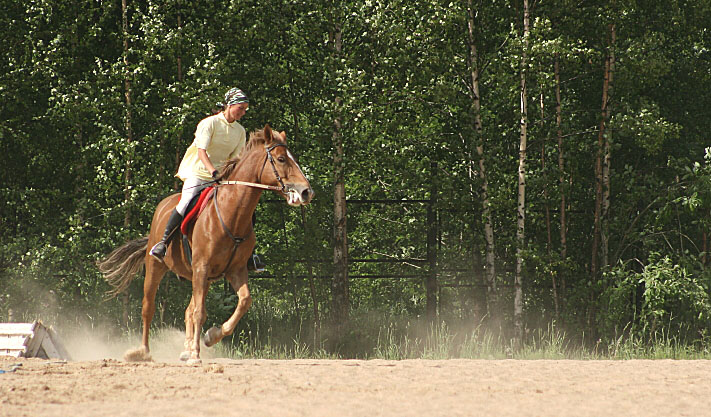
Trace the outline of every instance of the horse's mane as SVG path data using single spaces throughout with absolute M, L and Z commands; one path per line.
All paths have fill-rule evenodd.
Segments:
M 240 156 L 231 159 L 225 162 L 220 171 L 220 178 L 227 178 L 237 167 L 242 160 L 246 159 L 245 156 L 249 153 L 258 148 L 258 146 L 265 146 L 266 140 L 264 129 L 259 129 L 254 131 L 250 132 L 249 138 Z

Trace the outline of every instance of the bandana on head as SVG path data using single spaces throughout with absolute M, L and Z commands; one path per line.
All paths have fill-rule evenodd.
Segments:
M 243 91 L 237 88 L 232 88 L 225 94 L 225 98 L 223 103 L 218 103 L 222 107 L 242 103 L 249 103 L 249 99 L 244 93 Z

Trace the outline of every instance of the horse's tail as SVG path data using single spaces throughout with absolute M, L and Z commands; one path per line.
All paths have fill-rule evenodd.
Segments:
M 113 298 L 125 290 L 140 271 L 145 261 L 145 252 L 147 247 L 148 237 L 143 237 L 128 242 L 113 251 L 104 259 L 97 262 L 98 268 L 113 289 L 107 292 L 109 298 Z

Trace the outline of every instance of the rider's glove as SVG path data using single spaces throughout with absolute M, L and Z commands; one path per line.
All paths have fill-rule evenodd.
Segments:
M 220 183 L 218 177 L 219 179 L 219 174 L 218 170 L 214 170 L 211 175 L 214 180 L 215 184 L 219 184 Z

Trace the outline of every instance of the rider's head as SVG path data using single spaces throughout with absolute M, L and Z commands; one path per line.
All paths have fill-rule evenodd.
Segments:
M 233 122 L 242 118 L 249 107 L 249 99 L 243 91 L 235 87 L 230 89 L 229 89 L 225 95 L 224 101 L 218 104 L 228 122 Z

